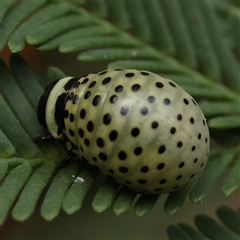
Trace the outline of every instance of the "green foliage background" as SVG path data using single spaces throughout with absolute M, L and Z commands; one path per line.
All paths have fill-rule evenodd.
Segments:
M 20 52 L 28 43 L 40 51 L 49 51 L 57 48 L 60 53 L 78 52 L 78 61 L 105 62 L 108 68 L 127 68 L 144 69 L 158 73 L 177 82 L 197 100 L 207 119 L 211 135 L 211 151 L 208 163 L 203 174 L 194 186 L 190 186 L 168 195 L 163 207 L 167 214 L 172 215 L 179 211 L 187 196 L 194 203 L 201 203 L 207 196 L 217 179 L 225 174 L 225 179 L 220 190 L 226 196 L 230 196 L 239 186 L 240 153 L 239 149 L 240 107 L 239 97 L 240 85 L 240 30 L 240 10 L 238 1 L 149 1 L 140 0 L 130 1 L 115 1 L 111 0 L 99 1 L 51 1 L 40 0 L 34 1 L 1 1 L 0 29 L 1 33 L 0 49 L 8 46 L 11 52 Z M 43 133 L 39 126 L 36 116 L 37 102 L 43 90 L 43 83 L 41 79 L 18 54 L 13 54 L 9 60 L 10 70 L 2 59 L 0 63 L 1 80 L 0 85 L 0 180 L 0 221 L 2 225 L 9 213 L 16 221 L 24 221 L 32 215 L 38 202 L 41 201 L 41 216 L 48 221 L 57 217 L 62 208 L 69 215 L 79 210 L 95 179 L 102 182 L 92 201 L 92 206 L 95 211 L 102 212 L 111 207 L 115 215 L 121 215 L 133 205 L 133 210 L 138 217 L 145 216 L 153 207 L 160 196 L 139 195 L 102 176 L 90 166 L 73 159 L 72 163 L 61 169 L 55 169 L 65 153 L 64 148 L 58 143 L 53 141 L 46 143 L 33 143 L 32 138 Z M 219 225 L 208 216 L 200 215 L 195 220 L 196 225 L 202 234 L 187 225 L 170 226 L 167 230 L 170 239 L 203 239 L 203 235 L 215 239 L 220 239 L 216 231 L 211 231 L 216 227 L 223 239 L 237 239 L 236 235 Z M 239 213 L 225 206 L 217 210 L 220 220 L 234 232 L 239 234 L 235 223 L 239 223 Z M 49 80 L 65 76 L 61 70 L 51 67 L 48 72 Z

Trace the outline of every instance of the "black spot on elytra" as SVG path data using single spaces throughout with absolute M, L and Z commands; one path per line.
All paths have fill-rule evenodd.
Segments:
M 72 78 L 64 85 L 63 89 L 64 87 L 64 90 L 68 91 L 72 89 L 73 87 L 74 89 L 74 84 L 80 79 L 78 78 Z
M 56 123 L 58 127 L 57 134 L 60 135 L 63 131 L 63 129 L 65 129 L 64 117 L 67 95 L 66 93 L 62 93 L 57 99 L 55 106 L 55 110 L 54 115 Z
M 46 105 L 48 100 L 49 94 L 50 96 L 51 91 L 56 84 L 59 80 L 59 79 L 48 84 L 44 91 L 44 92 L 40 99 L 38 103 L 38 107 L 37 114 L 38 120 L 40 124 L 43 128 L 47 129 L 46 118 Z

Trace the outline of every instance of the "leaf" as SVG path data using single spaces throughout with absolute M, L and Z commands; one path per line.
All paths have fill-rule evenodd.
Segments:
M 99 175 L 99 171 L 98 170 L 88 166 L 85 167 L 75 178 L 73 183 L 67 192 L 63 202 L 63 209 L 66 213 L 71 214 L 77 211 L 81 208 L 83 200 L 90 189 L 94 181 L 97 177 Z
M 68 42 L 65 42 L 59 46 L 59 51 L 63 53 L 72 52 L 80 50 L 85 50 L 91 48 L 89 49 L 96 48 L 102 48 L 106 46 L 129 46 L 132 44 L 127 40 L 129 39 L 119 39 L 118 36 L 108 36 L 110 37 L 105 36 L 105 37 L 98 36 L 96 37 L 89 37 L 78 39 L 69 40 Z
M 201 214 L 203 215 L 198 215 L 195 220 L 197 226 L 201 232 L 209 238 L 218 240 L 221 239 L 228 239 L 235 240 L 240 239 L 236 236 L 235 236 L 231 233 L 225 229 L 220 225 L 213 219 L 206 215 Z
M 64 197 L 70 185 L 71 185 L 78 170 L 79 165 L 75 163 L 70 163 L 67 167 L 60 170 L 58 172 L 54 177 L 50 186 L 43 201 L 41 208 L 41 214 L 43 218 L 49 221 L 56 217 L 59 213 L 62 207 L 62 202 L 63 204 Z
M 227 196 L 231 195 L 239 186 L 240 184 L 240 175 L 239 171 L 240 167 L 240 154 L 239 154 L 235 156 L 237 157 L 236 158 L 234 163 L 231 167 L 228 174 L 223 183 L 221 190 L 224 195 Z
M 1 200 L 1 205 L 5 207 L 0 207 L 0 223 L 1 225 L 4 221 L 11 206 L 13 202 L 31 174 L 31 165 L 27 162 L 24 163 L 11 170 L 4 182 L 4 185 L 1 186 L 0 191 L 0 196 L 4 196 Z M 11 189 L 11 191 L 8 190 Z
M 168 236 L 170 240 L 175 240 L 182 239 L 191 240 L 196 238 L 191 238 L 181 227 L 177 226 L 169 226 L 167 229 Z M 202 239 L 204 239 L 203 237 Z
M 51 20 L 61 16 L 61 15 L 66 13 L 70 11 L 70 8 L 68 4 L 62 3 L 53 3 L 44 6 L 41 11 L 39 11 L 35 14 L 27 21 L 23 24 L 14 32 L 13 33 L 9 39 L 8 44 L 8 45 L 12 52 L 16 52 L 20 51 L 25 47 L 26 43 L 25 38 L 28 33 L 36 32 L 36 23 L 37 21 L 39 26 L 40 25 L 46 23 Z
M 12 156 L 16 153 L 16 151 L 14 147 L 7 137 L 3 132 L 4 131 L 0 130 L 0 137 L 1 141 L 0 150 L 0 155 L 1 153 L 0 157 L 4 157 L 8 158 Z
M 33 108 L 29 103 L 25 96 L 19 88 L 16 83 L 14 78 L 11 75 L 6 65 L 2 62 L 0 64 L 0 68 L 3 78 L 4 76 L 4 81 L 1 81 L 0 89 L 2 93 L 4 96 L 5 100 L 12 109 L 18 120 L 19 119 L 26 126 L 23 126 L 30 136 L 35 136 L 41 131 L 40 126 L 30 124 L 31 121 L 37 121 L 37 117 Z M 28 118 L 26 119 L 25 113 L 25 109 L 28 109 Z M 19 105 L 19 102 L 24 103 Z M 1 110 L 3 109 L 5 108 L 1 108 Z M 28 128 L 25 127 L 28 126 Z
M 204 19 L 207 24 L 206 23 L 208 33 L 210 36 L 213 43 L 213 46 L 218 58 L 224 73 L 227 77 L 229 86 L 230 86 L 237 92 L 239 92 L 240 88 L 239 82 L 240 78 L 240 74 L 239 63 L 236 61 L 234 56 L 230 50 L 230 47 L 225 40 L 225 42 L 219 40 L 221 37 L 221 30 L 220 25 L 215 15 L 216 14 L 212 14 L 213 10 L 213 4 L 209 2 L 208 4 L 206 0 L 199 2 L 200 6 L 201 7 L 204 14 Z
M 128 29 L 131 27 L 131 23 L 129 17 L 126 10 L 126 6 L 124 2 L 125 1 L 115 1 L 107 0 L 108 10 L 109 8 L 108 12 L 110 20 L 115 25 L 121 29 Z
M 176 48 L 177 58 L 182 62 L 187 65 L 191 67 L 196 67 L 197 63 L 196 55 L 193 44 L 191 39 L 190 34 L 187 28 L 187 24 L 180 7 L 180 2 L 176 1 L 177 2 L 168 2 L 161 0 L 160 5 L 163 9 L 169 25 L 170 30 L 173 36 L 173 40 Z M 175 24 L 178 22 L 182 23 L 180 24 Z M 179 36 L 175 38 L 174 36 Z
M 44 0 L 40 0 L 38 1 L 32 2 L 32 4 L 27 3 L 29 2 L 23 2 L 25 1 L 18 2 L 8 11 L 6 15 L 4 15 L 2 21 L 1 20 L 1 25 L 3 28 L 2 37 L 1 35 L 0 49 L 2 49 L 7 42 L 8 39 L 13 31 L 21 21 L 23 21 L 27 16 L 33 12 L 38 8 L 43 5 L 46 1 Z M 9 5 L 5 4 L 5 12 L 7 7 L 11 7 L 11 4 L 10 6 L 11 1 L 10 0 Z
M 86 20 L 80 16 L 74 15 L 68 15 L 53 20 L 44 24 L 39 26 L 37 30 L 26 36 L 26 41 L 30 44 L 34 44 L 34 45 L 42 43 L 53 38 L 53 37 L 66 30 L 73 29 L 78 26 L 79 26 L 83 25 L 87 23 L 87 20 Z
M 94 1 L 88 0 L 87 3 L 89 10 L 95 14 L 100 17 L 105 17 L 107 13 L 107 8 L 105 0 Z
M 134 60 L 127 60 L 123 61 L 123 60 L 112 62 L 107 66 L 110 68 L 122 68 L 137 69 L 141 70 L 146 68 L 147 69 L 150 71 L 155 72 L 173 72 L 175 69 L 165 63 L 160 61 L 146 60 L 136 60 L 132 59 Z
M 192 183 L 180 190 L 172 193 L 170 194 L 169 195 L 164 205 L 164 210 L 170 215 L 172 215 L 178 212 L 181 208 L 192 187 L 195 182 L 192 182 Z
M 218 208 L 216 212 L 218 217 L 229 229 L 233 230 L 236 234 L 240 235 L 239 223 L 240 221 L 240 215 L 232 209 L 230 207 L 224 206 L 222 206 Z
M 217 117 L 213 119 L 209 120 L 209 126 L 212 128 L 219 128 L 217 129 L 224 128 L 239 128 L 240 126 L 240 116 L 236 115 L 236 116 Z
M 25 62 L 19 55 L 15 54 L 12 54 L 10 58 L 10 66 L 12 69 L 15 78 L 17 83 L 20 86 L 21 90 L 31 105 L 33 109 L 37 108 L 38 103 L 36 100 L 36 96 L 39 96 L 42 92 L 43 87 L 41 85 L 38 80 L 38 76 L 27 66 Z M 31 84 L 31 91 L 28 91 L 28 86 L 30 86 Z M 16 94 L 18 93 L 14 93 L 12 94 Z M 35 111 L 34 114 L 35 116 Z
M 8 173 L 8 163 L 6 161 L 2 161 L 1 159 L 0 164 L 0 180 L 2 180 L 4 176 Z
M 100 213 L 104 211 L 112 205 L 114 199 L 116 194 L 119 187 L 119 185 L 115 182 L 106 177 L 104 180 L 104 181 L 100 187 L 100 188 L 96 194 L 92 202 L 92 206 L 95 211 Z
M 7 10 L 13 5 L 14 1 L 15 0 L 11 0 L 3 2 L 1 4 L 1 10 L 0 21 L 1 21 Z
M 140 49 L 136 49 L 118 48 L 107 48 L 103 49 L 89 50 L 82 53 L 78 56 L 78 59 L 84 61 L 88 61 L 99 60 L 97 61 L 104 60 L 111 60 L 120 59 L 139 58 L 143 57 L 146 58 L 150 58 L 153 56 L 150 54 Z
M 205 115 L 206 116 L 208 117 L 220 115 L 227 115 L 234 114 L 232 115 L 238 114 L 240 113 L 240 109 L 238 103 L 236 102 L 202 102 L 201 101 L 200 106 L 203 111 Z
M 226 151 L 222 151 L 214 150 L 216 151 L 212 151 L 205 170 L 200 177 L 198 181 L 193 189 L 190 194 L 190 199 L 195 203 L 200 203 L 204 200 L 211 189 L 211 188 L 217 179 L 227 166 L 233 161 L 234 153 Z
M 136 216 L 141 217 L 145 216 L 148 212 L 152 210 L 152 209 L 159 197 L 159 195 L 141 195 L 137 201 L 134 207 L 134 211 L 136 215 Z
M 132 28 L 134 32 L 140 39 L 144 41 L 149 42 L 152 40 L 152 35 L 150 30 L 150 26 L 148 23 L 147 16 L 145 12 L 143 3 L 141 0 L 137 0 L 135 1 L 126 1 L 126 6 L 127 10 L 129 13 L 133 13 L 134 11 L 134 14 L 129 14 L 129 16 L 132 26 Z
M 106 61 L 108 68 L 133 68 L 152 71 L 175 81 L 193 96 L 198 102 L 207 118 L 211 133 L 212 147 L 209 160 L 200 178 L 185 188 L 169 194 L 164 205 L 164 210 L 171 215 L 179 212 L 188 194 L 193 202 L 200 203 L 207 197 L 216 181 L 227 171 L 226 177 L 221 187 L 222 193 L 227 197 L 239 188 L 239 133 L 238 135 L 240 112 L 239 84 L 240 80 L 239 67 L 239 37 L 236 31 L 239 27 L 239 9 L 230 2 L 192 1 L 188 3 L 181 1 L 168 2 L 164 1 L 123 1 L 113 2 L 109 0 L 101 1 L 36 1 L 30 4 L 25 1 L 6 1 L 1 6 L 1 50 L 7 44 L 12 52 L 22 51 L 27 43 L 39 50 L 45 51 L 56 49 L 64 53 L 76 52 L 78 61 Z M 62 208 L 68 215 L 80 210 L 85 197 L 96 180 L 101 183 L 92 202 L 93 209 L 98 212 L 102 212 L 109 208 L 117 215 L 124 213 L 132 206 L 135 213 L 139 217 L 144 216 L 152 210 L 159 196 L 150 196 L 140 195 L 116 183 L 107 177 L 103 181 L 97 170 L 78 160 L 73 160 L 70 165 L 58 170 L 55 166 L 62 160 L 66 153 L 62 144 L 53 140 L 47 142 L 33 142 L 32 138 L 46 134 L 38 124 L 36 113 L 38 100 L 43 91 L 44 84 L 37 75 L 20 56 L 15 54 L 10 57 L 10 71 L 4 61 L 0 62 L 1 75 L 0 90 L 0 157 L 0 176 L 2 180 L 0 190 L 4 197 L 0 199 L 2 204 L 1 223 L 5 221 L 8 211 L 12 210 L 11 214 L 17 221 L 24 221 L 32 215 L 39 198 L 45 200 L 41 203 L 41 215 L 48 220 L 56 218 Z M 180 225 L 173 229 L 176 240 L 180 235 L 202 240 L 202 235 L 185 225 Z M 49 80 L 65 77 L 65 73 L 55 67 L 51 67 L 48 72 Z M 231 140 L 222 141 L 222 130 L 230 135 Z M 12 186 L 16 186 L 12 192 L 8 191 Z M 65 61 L 68 63 L 68 54 Z
M 109 29 L 107 28 L 103 28 L 99 26 L 93 26 L 89 25 L 91 26 L 84 26 L 80 29 L 73 29 L 67 32 L 57 36 L 52 39 L 37 46 L 38 49 L 43 51 L 50 50 L 56 48 L 61 47 L 61 44 L 67 44 L 69 40 L 77 41 L 82 38 L 85 37 L 96 36 L 94 35 L 100 36 L 108 33 L 109 31 Z
M 30 158 L 36 156 L 38 150 L 34 143 L 32 141 L 30 137 L 25 131 L 19 123 L 19 122 L 15 117 L 13 113 L 1 96 L 0 99 L 0 112 L 1 110 L 0 118 L 0 122 L 1 128 L 3 132 L 13 145 L 17 152 L 23 156 L 24 157 L 28 157 Z M 4 109 L 4 114 L 3 112 Z
M 33 213 L 40 195 L 48 182 L 54 171 L 54 164 L 50 163 L 46 163 L 40 167 L 35 171 L 34 172 L 28 181 L 21 194 L 19 199 L 12 212 L 12 214 L 13 218 L 19 221 L 23 221 L 30 217 Z
M 209 216 L 204 214 L 200 214 L 195 217 L 195 223 L 200 232 L 199 232 L 188 224 L 181 223 L 177 225 L 170 225 L 167 229 L 168 236 L 170 240 L 179 239 L 203 240 L 206 239 L 205 236 L 209 239 L 223 240 L 227 239 L 236 240 L 240 238 L 237 235 L 240 235 L 239 230 L 239 225 L 240 217 L 239 213 L 230 208 L 226 206 L 220 206 L 216 211 L 218 216 L 221 221 L 225 226 L 220 225 L 216 220 Z M 237 234 L 236 236 L 234 232 Z
M 112 205 L 112 209 L 113 211 L 116 215 L 120 215 L 127 211 L 130 207 L 131 206 L 133 201 L 137 194 L 132 191 L 128 188 L 124 186 L 122 186 L 118 192 L 116 196 Z

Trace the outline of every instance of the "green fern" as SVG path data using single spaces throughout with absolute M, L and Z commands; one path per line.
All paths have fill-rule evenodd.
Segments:
M 210 239 L 217 240 L 226 240 L 224 239 L 238 240 L 239 238 L 240 232 L 239 228 L 240 216 L 238 212 L 226 206 L 220 206 L 216 212 L 218 217 L 221 221 L 227 228 L 227 229 L 218 223 L 213 219 L 207 215 L 203 214 L 195 216 L 195 223 L 200 232 L 197 231 L 189 225 L 181 223 L 176 226 L 172 225 L 167 228 L 168 235 L 170 240 L 177 240 L 181 239 L 190 240 L 202 240 L 207 239 L 203 236 L 205 236 Z
M 238 34 L 235 34 L 240 23 L 239 10 L 235 5 L 228 2 L 193 1 L 189 2 L 179 1 L 116 1 L 46 1 L 33 2 L 23 1 L 5 1 L 1 3 L 1 35 L 0 50 L 7 45 L 12 52 L 19 52 L 29 44 L 42 51 L 48 51 L 57 48 L 61 53 L 78 52 L 77 59 L 81 61 L 106 61 L 109 69 L 117 67 L 143 69 L 158 73 L 177 82 L 197 99 L 208 121 L 212 137 L 210 158 L 203 174 L 196 184 L 168 195 L 164 208 L 167 213 L 171 215 L 179 211 L 185 199 L 189 195 L 191 202 L 198 203 L 204 201 L 217 179 L 228 169 L 228 173 L 222 185 L 221 191 L 226 196 L 231 195 L 239 186 L 239 170 L 240 165 L 239 133 L 240 123 L 239 92 L 240 88 L 239 47 Z M 22 222 L 31 216 L 42 193 L 45 189 L 44 199 L 41 205 L 41 214 L 44 219 L 51 220 L 57 216 L 62 208 L 66 213 L 71 214 L 79 210 L 87 193 L 96 179 L 104 180 L 92 201 L 93 209 L 100 213 L 110 207 L 117 216 L 129 209 L 134 202 L 134 213 L 140 217 L 146 215 L 153 207 L 159 196 L 140 196 L 133 192 L 100 175 L 97 170 L 74 159 L 71 164 L 59 170 L 55 166 L 62 160 L 65 150 L 59 143 L 51 141 L 47 144 L 41 143 L 35 144 L 31 139 L 43 133 L 37 121 L 36 115 L 37 101 L 43 90 L 41 79 L 34 73 L 20 56 L 13 54 L 10 59 L 10 71 L 3 61 L 0 62 L 1 79 L 0 92 L 0 178 L 2 182 L 0 188 L 1 203 L 0 214 L 0 223 L 4 222 L 11 208 L 13 218 Z M 66 75 L 57 68 L 50 68 L 48 75 L 50 80 Z M 235 30 L 229 33 L 229 29 Z

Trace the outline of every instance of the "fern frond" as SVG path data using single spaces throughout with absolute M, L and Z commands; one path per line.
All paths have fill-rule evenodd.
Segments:
M 4 26 L 4 30 L 1 30 L 1 36 L 0 49 L 2 49 L 7 42 L 9 38 L 14 30 L 19 24 L 21 22 L 40 7 L 43 6 L 46 1 L 44 0 L 39 0 L 41 1 L 33 2 L 34 3 L 30 4 L 27 2 L 21 1 L 14 4 L 9 1 L 9 5 L 8 3 L 3 4 L 5 13 L 6 13 L 2 18 L 1 25 Z
M 210 191 L 213 185 L 219 177 L 235 159 L 236 154 L 237 153 L 231 150 L 223 149 L 225 150 L 212 150 L 209 158 L 208 163 L 203 173 L 194 187 L 189 196 L 191 200 L 195 203 L 201 203 L 206 197 Z M 239 151 L 238 147 L 235 151 Z
M 8 106 L 4 100 L 1 95 L 0 98 L 0 102 L 1 116 L 0 121 L 1 129 L 9 141 L 14 147 L 19 154 L 24 157 L 33 157 L 37 155 L 38 151 L 37 147 L 33 144 L 32 140 L 28 134 L 26 133 L 24 128 L 20 125 L 19 121 L 14 115 L 14 114 Z M 5 143 L 8 142 L 7 140 Z
M 195 223 L 199 231 L 187 224 L 181 223 L 177 225 L 172 225 L 167 228 L 167 231 L 169 239 L 170 240 L 186 239 L 193 240 L 202 240 L 207 239 L 203 236 L 205 236 L 209 239 L 219 240 L 220 239 L 228 239 L 235 240 L 239 239 L 240 234 L 239 229 L 239 225 L 240 217 L 238 212 L 226 206 L 220 206 L 216 211 L 219 219 L 225 226 L 221 225 L 214 219 L 205 214 L 197 215 L 195 219 Z
M 19 221 L 23 221 L 30 217 L 34 212 L 36 206 L 40 196 L 46 185 L 49 181 L 53 174 L 55 169 L 55 165 L 53 163 L 49 162 L 44 164 L 43 164 L 33 172 L 31 176 L 26 183 L 25 187 L 21 193 L 20 197 L 17 202 L 13 209 L 12 214 L 13 218 Z M 40 160 L 44 162 L 43 158 Z
M 167 4 L 163 1 L 147 3 L 140 0 L 133 2 L 120 3 L 122 11 L 118 11 L 118 5 L 111 4 L 111 1 L 104 1 L 97 3 L 93 1 L 86 1 L 86 7 L 94 12 L 98 8 L 100 12 L 96 15 L 101 17 L 106 16 L 111 17 L 111 13 L 115 11 L 122 14 L 126 20 L 137 37 L 125 33 L 118 28 L 99 18 L 90 14 L 82 8 L 77 8 L 70 3 L 62 2 L 49 3 L 44 5 L 35 14 L 26 20 L 26 15 L 35 10 L 32 8 L 23 16 L 12 16 L 20 7 L 24 7 L 24 3 L 14 5 L 5 16 L 2 21 L 3 26 L 6 26 L 3 31 L 3 45 L 9 38 L 8 45 L 12 51 L 20 51 L 24 46 L 25 38 L 28 43 L 35 45 L 40 49 L 45 50 L 58 47 L 66 52 L 69 48 L 65 50 L 64 45 L 72 46 L 67 42 L 70 40 L 74 42 L 75 48 L 70 48 L 70 51 L 75 51 L 84 50 L 84 46 L 80 45 L 79 38 L 85 36 L 94 36 L 101 35 L 106 38 L 112 35 L 118 37 L 118 42 L 114 43 L 115 39 L 109 39 L 109 44 L 106 42 L 102 42 L 105 47 L 117 46 L 116 47 L 127 46 L 121 44 L 126 39 L 130 45 L 134 48 L 138 47 L 144 51 L 145 47 L 143 43 L 154 47 L 153 51 L 159 55 L 160 51 L 174 54 L 181 61 L 192 68 L 199 67 L 204 74 L 209 77 L 209 80 L 220 81 L 222 76 L 227 77 L 227 81 L 234 91 L 239 91 L 239 65 L 231 51 L 231 47 L 227 41 L 219 41 L 222 33 L 219 24 L 219 19 L 214 11 L 218 4 L 194 1 L 187 5 L 181 1 Z M 9 18 L 25 20 L 24 24 L 20 25 L 12 34 L 13 29 L 17 26 L 11 26 Z M 79 57 L 80 60 L 96 61 L 100 59 L 98 55 L 91 57 L 93 58 Z M 99 42 L 94 46 L 94 40 L 91 48 L 101 48 L 103 47 Z M 149 53 L 145 56 L 141 54 L 133 58 L 149 58 Z M 168 60 L 167 56 L 161 56 L 162 59 Z M 33 26 L 35 22 L 38 22 L 38 27 Z M 151 57 L 155 61 L 156 54 Z M 165 14 L 166 21 L 161 15 Z M 158 32 L 156 26 L 160 26 Z M 133 57 L 130 55 L 124 59 Z M 234 8 L 226 4 L 227 7 Z M 139 11 L 134 10 L 139 7 Z M 133 10 L 135 14 L 130 14 Z M 161 40 L 156 42 L 156 38 Z M 87 55 L 83 51 L 83 56 Z M 123 56 L 118 56 L 121 60 Z M 150 53 L 149 47 L 147 52 Z M 177 24 L 181 21 L 181 25 Z M 6 33 L 5 29 L 9 29 Z M 96 4 L 99 5 L 96 9 Z M 189 11 L 189 6 L 192 11 Z

